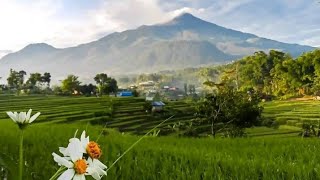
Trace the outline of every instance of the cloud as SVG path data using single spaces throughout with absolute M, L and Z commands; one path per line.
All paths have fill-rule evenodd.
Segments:
M 215 13 L 214 7 L 208 7 L 212 10 L 207 12 L 208 19 L 220 25 L 245 32 L 251 33 L 259 36 L 280 41 L 291 43 L 297 43 L 315 46 L 320 44 L 317 38 L 319 32 L 320 24 L 315 22 L 320 22 L 320 16 L 317 15 L 320 9 L 320 4 L 315 1 L 311 1 L 307 2 L 299 0 L 287 0 L 267 1 L 258 0 L 254 1 L 243 1 L 243 4 L 239 3 L 237 7 L 233 7 L 232 11 L 227 6 L 224 11 L 220 11 L 220 13 Z
M 56 47 L 67 47 L 89 42 L 115 31 L 121 31 L 147 24 L 152 24 L 168 20 L 171 16 L 160 7 L 157 0 L 123 0 L 95 1 L 98 5 L 94 8 L 82 11 L 71 18 L 68 16 L 65 1 L 61 0 L 36 0 L 31 3 L 22 3 L 17 0 L 2 0 L 1 4 L 0 19 L 1 26 L 0 43 L 0 49 L 7 49 L 18 50 L 31 43 L 45 42 Z
M 59 1 L 55 1 L 45 0 L 41 1 L 37 0 L 33 1 L 33 3 L 23 4 L 13 0 L 2 0 L 1 3 L 0 19 L 1 27 L 0 39 L 1 39 L 0 45 L 0 49 L 16 49 L 22 47 L 28 43 L 40 40 L 42 40 L 50 35 L 51 29 L 58 24 L 50 23 L 48 20 L 52 18 L 55 13 L 59 8 L 60 4 Z
M 199 1 L 189 0 L 116 0 L 91 0 L 90 2 L 83 0 L 35 0 L 30 3 L 30 1 L 12 0 L 1 0 L 0 15 L 1 30 L 0 37 L 0 49 L 18 50 L 31 43 L 44 42 L 52 45 L 56 47 L 67 47 L 89 42 L 93 41 L 115 31 L 121 31 L 138 27 L 139 26 L 160 23 L 167 21 L 179 14 L 184 12 L 188 12 L 205 20 L 230 28 L 255 34 L 259 36 L 286 42 L 307 44 L 312 45 L 320 45 L 318 33 L 319 35 L 320 24 L 314 22 L 320 22 L 320 17 L 318 13 L 320 9 L 320 4 L 311 0 L 309 3 L 301 0 L 277 0 L 273 1 L 255 0 L 203 0 Z

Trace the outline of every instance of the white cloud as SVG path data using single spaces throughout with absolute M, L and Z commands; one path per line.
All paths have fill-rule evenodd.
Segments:
M 252 0 L 218 0 L 216 2 L 212 3 L 212 7 L 211 5 L 210 10 L 212 10 L 212 14 L 215 16 L 222 16 L 227 14 L 231 12 L 232 11 L 236 10 L 238 7 L 251 2 Z
M 48 43 L 56 47 L 67 47 L 89 42 L 95 40 L 103 35 L 116 31 L 120 31 L 146 24 L 152 24 L 167 20 L 171 17 L 169 13 L 164 12 L 159 5 L 157 0 L 125 0 L 121 1 L 115 0 L 110 0 L 103 3 L 99 8 L 87 10 L 81 17 L 70 19 L 63 17 L 59 14 L 64 2 L 61 0 L 37 0 L 32 3 L 18 3 L 18 0 L 1 0 L 0 15 L 1 30 L 0 37 L 0 49 L 7 49 L 18 50 L 31 43 L 43 42 Z
M 72 46 L 92 41 L 97 39 L 112 32 L 135 28 L 141 25 L 148 25 L 167 21 L 175 16 L 184 12 L 188 12 L 206 20 L 227 27 L 255 34 L 264 37 L 287 42 L 314 45 L 320 44 L 317 34 L 319 33 L 320 25 L 316 23 L 320 20 L 317 14 L 320 7 L 320 3 L 313 3 L 307 4 L 301 0 L 258 1 L 254 0 L 204 0 L 200 1 L 188 0 L 179 0 L 175 1 L 167 0 L 107 0 L 109 1 L 97 0 L 93 3 L 101 3 L 96 8 L 84 10 L 79 16 L 69 17 L 60 13 L 69 14 L 65 8 L 66 1 L 62 0 L 35 0 L 23 3 L 21 0 L 1 0 L 0 13 L 0 21 L 1 27 L 0 40 L 0 49 L 18 50 L 30 43 L 45 42 L 56 47 L 65 47 Z M 276 7 L 282 5 L 281 9 Z
M 47 20 L 51 19 L 59 7 L 60 5 L 59 1 L 49 0 L 40 1 L 38 0 L 32 2 L 34 3 L 23 4 L 16 1 L 10 0 L 1 0 L 0 15 L 1 30 L 0 37 L 1 40 L 0 45 L 0 49 L 15 49 L 20 48 L 31 42 L 40 41 L 51 35 L 50 34 L 51 30 L 56 28 L 58 22 L 51 22 Z
M 315 47 L 316 47 L 320 48 L 320 36 L 319 35 L 315 35 L 315 36 L 311 38 L 307 38 L 302 41 L 301 40 L 301 44 L 310 44 L 314 46 Z

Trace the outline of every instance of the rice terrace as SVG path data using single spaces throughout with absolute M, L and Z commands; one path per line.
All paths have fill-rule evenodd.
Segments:
M 111 179 L 162 179 L 271 179 L 317 179 L 319 164 L 317 160 L 320 156 L 317 150 L 320 146 L 318 139 L 303 139 L 298 135 L 300 131 L 296 124 L 305 120 L 318 122 L 320 118 L 319 106 L 320 102 L 316 101 L 277 101 L 264 104 L 265 109 L 264 116 L 268 117 L 274 114 L 281 125 L 278 129 L 262 127 L 249 128 L 247 138 L 225 139 L 189 138 L 179 137 L 175 134 L 157 137 L 149 136 L 142 141 L 110 170 L 107 177 Z M 142 98 L 84 97 L 29 96 L 18 97 L 14 96 L 1 96 L 1 151 L 4 157 L 12 158 L 19 151 L 16 147 L 18 140 L 16 133 L 17 129 L 6 116 L 5 112 L 8 107 L 14 111 L 26 107 L 33 107 L 34 112 L 39 110 L 42 114 L 32 126 L 25 131 L 26 170 L 31 173 L 24 178 L 33 179 L 44 179 L 55 172 L 56 167 L 52 160 L 51 153 L 55 151 L 56 147 L 66 144 L 68 137 L 73 135 L 77 129 L 87 130 L 92 138 L 97 138 L 102 131 L 102 135 L 99 141 L 104 152 L 103 160 L 108 165 L 137 139 L 136 133 L 141 134 L 157 124 L 160 120 L 154 119 L 149 119 L 142 109 L 143 102 Z M 189 106 L 182 102 L 171 102 L 170 107 L 174 113 Z M 188 117 L 179 117 L 167 122 L 159 130 L 180 121 L 188 121 Z M 132 119 L 125 118 L 131 113 Z M 282 119 L 286 117 L 286 122 Z
M 205 0 L 199 1 L 179 0 L 73 0 L 65 1 L 43 0 L 28 1 L 18 0 L 1 0 L 0 8 L 0 180 L 84 180 L 88 179 L 155 180 L 320 180 L 320 2 L 316 0 L 302 1 L 275 0 L 271 1 L 231 0 Z

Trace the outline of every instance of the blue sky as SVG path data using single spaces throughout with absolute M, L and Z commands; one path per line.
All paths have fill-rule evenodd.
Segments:
M 11 51 L 16 51 L 31 43 L 45 42 L 56 47 L 66 47 L 73 46 L 95 40 L 115 31 L 121 31 L 137 27 L 144 24 L 152 24 L 164 22 L 183 12 L 188 12 L 203 19 L 217 24 L 226 27 L 258 35 L 264 37 L 284 42 L 304 44 L 314 46 L 320 46 L 320 4 L 318 0 L 202 0 L 88 0 L 0 0 L 0 21 L 1 25 L 0 36 L 0 56 Z

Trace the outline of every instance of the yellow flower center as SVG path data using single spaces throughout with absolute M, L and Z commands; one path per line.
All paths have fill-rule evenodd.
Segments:
M 102 154 L 101 150 L 99 146 L 96 142 L 92 141 L 90 141 L 87 146 L 86 149 L 87 153 L 91 158 L 96 159 L 100 158 L 101 154 Z
M 77 160 L 74 164 L 74 169 L 77 174 L 82 174 L 86 173 L 87 165 L 86 161 L 83 159 L 79 159 L 81 160 Z

